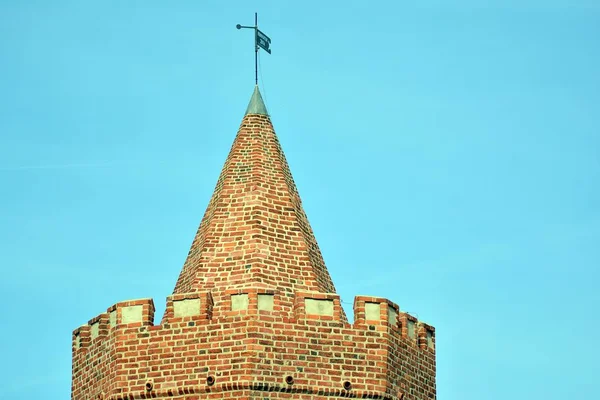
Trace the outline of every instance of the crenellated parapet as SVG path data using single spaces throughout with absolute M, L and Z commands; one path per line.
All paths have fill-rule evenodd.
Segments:
M 150 298 L 116 303 L 73 333 L 73 399 L 185 398 L 192 393 L 196 399 L 242 397 L 251 392 L 301 393 L 334 397 L 363 397 L 389 399 L 430 399 L 435 392 L 435 329 L 400 310 L 397 304 L 380 297 L 357 296 L 354 301 L 354 324 L 344 321 L 339 295 L 316 292 L 296 292 L 292 309 L 286 308 L 277 290 L 265 287 L 228 289 L 222 298 L 229 304 L 220 304 L 221 313 L 214 313 L 213 295 L 208 291 L 173 295 L 168 297 L 165 315 L 160 325 L 153 325 L 154 305 Z

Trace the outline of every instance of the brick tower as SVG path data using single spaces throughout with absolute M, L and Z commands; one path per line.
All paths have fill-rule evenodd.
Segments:
M 173 292 L 167 299 L 165 312 L 159 325 L 154 325 L 154 306 L 152 298 L 118 302 L 73 332 L 72 400 L 153 398 L 185 400 L 218 399 L 331 399 L 346 397 L 416 400 L 436 399 L 434 328 L 399 310 L 398 305 L 384 298 L 358 295 L 354 301 L 354 323 L 348 322 L 301 203 L 298 192 L 259 91 L 256 87 Z

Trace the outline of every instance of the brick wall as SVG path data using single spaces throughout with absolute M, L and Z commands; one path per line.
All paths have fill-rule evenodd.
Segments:
M 277 291 L 258 288 L 232 290 L 222 298 L 227 303 L 218 308 L 223 312 L 215 314 L 211 292 L 196 292 L 170 296 L 167 300 L 167 314 L 161 325 L 152 326 L 154 307 L 151 299 L 145 299 L 118 303 L 73 333 L 73 399 L 130 399 L 153 398 L 191 399 L 317 399 L 331 397 L 357 397 L 416 400 L 435 399 L 435 329 L 399 311 L 397 305 L 383 298 L 359 296 L 354 301 L 354 325 L 342 321 L 339 295 L 314 292 L 296 292 L 292 311 L 287 312 Z M 232 296 L 247 295 L 247 301 L 232 300 Z M 98 329 L 91 340 L 92 326 L 99 323 Z M 260 296 L 272 296 L 271 301 L 259 301 Z M 215 380 L 209 384 L 209 377 Z

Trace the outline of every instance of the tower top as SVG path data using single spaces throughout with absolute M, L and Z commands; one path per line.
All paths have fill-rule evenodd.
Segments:
M 154 325 L 154 303 L 152 299 L 127 300 L 116 303 L 74 331 L 72 338 L 72 400 L 177 399 L 290 399 L 325 398 L 329 399 L 366 398 L 385 400 L 435 400 L 435 328 L 401 311 L 396 303 L 381 297 L 356 296 L 353 305 L 354 323 L 348 322 L 305 214 L 287 163 L 259 92 L 256 87 L 172 295 L 168 296 L 162 323 Z M 399 282 L 408 285 L 420 282 Z
M 245 115 L 252 114 L 264 115 L 269 116 L 267 111 L 260 92 L 257 84 L 253 93 L 247 108 Z

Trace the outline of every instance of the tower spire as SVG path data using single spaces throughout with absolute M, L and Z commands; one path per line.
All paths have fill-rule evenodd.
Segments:
M 225 300 L 229 290 L 247 288 L 268 288 L 280 292 L 282 311 L 291 312 L 294 301 L 294 293 L 300 291 L 335 293 L 335 288 L 301 203 L 300 197 L 285 157 L 262 99 L 259 89 L 255 86 L 251 99 L 229 154 L 225 162 L 211 199 L 199 227 L 175 287 L 174 294 L 210 291 L 214 297 L 215 313 L 228 304 Z

